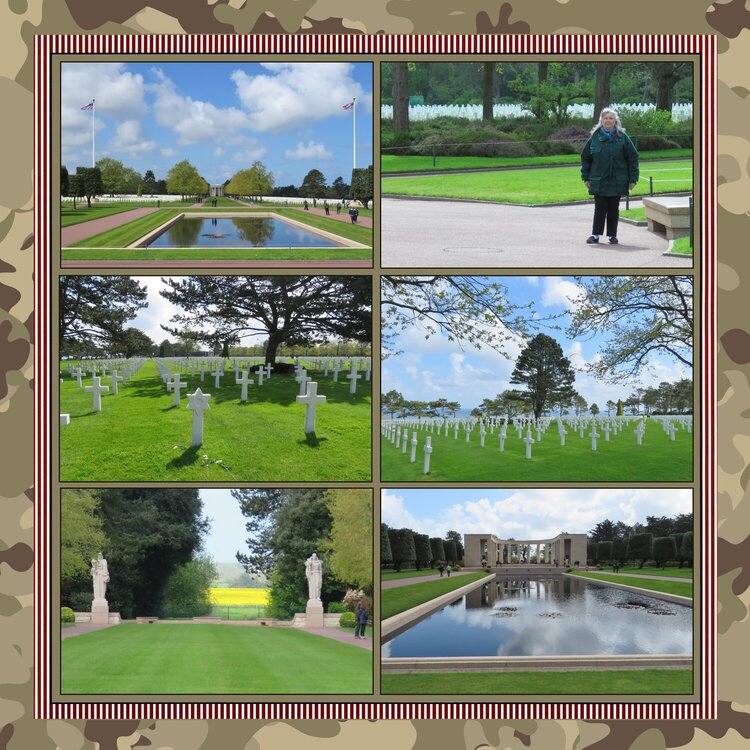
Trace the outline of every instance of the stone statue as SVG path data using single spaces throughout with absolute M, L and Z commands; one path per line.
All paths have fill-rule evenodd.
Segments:
M 305 570 L 309 588 L 309 599 L 319 601 L 320 599 L 322 585 L 323 565 L 321 560 L 317 556 L 315 552 L 305 562 Z
M 94 599 L 106 599 L 106 590 L 107 584 L 110 579 L 106 560 L 100 552 L 96 558 L 91 560 L 92 564 L 91 569 L 91 574 L 93 579 Z

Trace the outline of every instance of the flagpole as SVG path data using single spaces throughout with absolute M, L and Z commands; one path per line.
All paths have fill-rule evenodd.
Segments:
M 95 130 L 94 123 L 95 103 L 95 99 L 92 99 L 92 168 L 96 167 L 95 166 Z
M 353 99 L 353 154 L 353 169 L 356 169 L 356 96 Z

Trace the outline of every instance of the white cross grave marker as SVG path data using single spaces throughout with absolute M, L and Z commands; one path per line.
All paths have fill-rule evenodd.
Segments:
M 252 384 L 255 382 L 249 378 L 250 372 L 249 370 L 242 370 L 240 379 L 236 379 L 236 384 L 241 384 L 241 402 L 247 402 L 247 388 L 248 384 Z
M 198 387 L 193 394 L 187 394 L 188 402 L 187 409 L 193 411 L 192 428 L 192 446 L 197 446 L 202 444 L 203 440 L 203 412 L 211 407 L 208 402 L 211 396 L 202 392 Z
M 410 459 L 410 463 L 414 463 L 416 460 L 416 451 L 418 443 L 417 431 L 412 432 L 411 446 Z
M 526 453 L 525 455 L 526 459 L 531 459 L 532 457 L 531 447 L 534 441 L 529 429 L 526 436 L 523 440 L 526 445 Z
M 431 436 L 427 436 L 424 448 L 424 454 L 423 474 L 429 474 L 430 470 L 430 460 L 431 454 L 433 450 L 431 444 Z
M 303 368 L 295 378 L 295 380 L 300 384 L 299 396 L 305 396 L 307 383 L 311 382 L 312 378 L 308 377 L 306 372 Z
M 350 387 L 350 394 L 355 394 L 357 387 L 357 381 L 361 376 L 359 372 L 355 368 L 354 364 L 353 362 L 349 373 L 346 377 L 351 380 Z
M 305 419 L 305 425 L 304 430 L 306 434 L 315 433 L 315 423 L 317 404 L 326 402 L 326 396 L 317 395 L 317 383 L 313 381 L 308 381 L 306 395 L 297 395 L 296 402 L 306 404 Z
M 100 376 L 93 376 L 93 386 L 85 386 L 84 391 L 93 393 L 93 411 L 97 412 L 101 411 L 101 392 L 109 392 L 109 387 L 100 385 Z
M 181 377 L 179 372 L 176 372 L 167 383 L 167 391 L 173 391 L 174 395 L 173 401 L 173 405 L 179 407 L 180 403 L 181 394 L 180 392 L 182 388 L 187 388 L 188 384 L 185 382 L 181 382 Z

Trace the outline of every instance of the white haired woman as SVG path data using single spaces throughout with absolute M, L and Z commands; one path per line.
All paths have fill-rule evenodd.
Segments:
M 581 176 L 590 194 L 594 196 L 595 205 L 592 232 L 586 241 L 589 244 L 598 244 L 600 236 L 606 234 L 610 244 L 618 244 L 617 232 L 620 198 L 633 189 L 639 178 L 639 159 L 637 150 L 623 128 L 617 113 L 613 109 L 605 108 L 601 111 L 599 119 L 581 153 Z

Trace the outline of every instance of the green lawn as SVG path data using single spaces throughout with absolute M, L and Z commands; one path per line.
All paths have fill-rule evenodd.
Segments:
M 173 624 L 139 625 L 130 623 L 66 639 L 61 644 L 61 693 L 70 694 L 366 694 L 372 693 L 372 654 L 368 650 L 290 628 L 269 628 L 200 624 Z
M 458 440 L 454 440 L 452 429 L 447 437 L 442 434 L 418 432 L 418 445 L 415 463 L 409 463 L 409 451 L 405 454 L 386 438 L 381 439 L 381 472 L 383 481 L 566 481 L 589 482 L 612 481 L 692 481 L 692 433 L 677 429 L 675 442 L 671 441 L 658 423 L 648 423 L 641 446 L 637 445 L 634 433 L 635 423 L 625 427 L 623 432 L 605 442 L 601 428 L 596 452 L 591 450 L 590 429 L 586 430 L 584 439 L 568 427 L 566 446 L 562 448 L 554 423 L 542 437 L 542 442 L 532 444 L 532 459 L 525 459 L 525 445 L 512 428 L 508 430 L 503 453 L 499 452 L 498 433 L 486 435 L 485 448 L 480 447 L 476 429 L 469 443 L 465 442 L 464 432 L 460 431 Z M 427 434 L 432 436 L 432 451 L 429 475 L 423 475 L 424 443 Z
M 580 166 L 580 156 L 576 154 L 564 154 L 560 155 L 523 157 L 478 157 L 438 156 L 434 162 L 432 156 L 415 156 L 381 155 L 381 169 L 383 174 L 440 170 L 486 169 L 496 167 L 520 167 L 540 165 L 554 165 L 575 164 Z M 692 158 L 693 154 L 692 149 L 671 149 L 667 150 L 641 152 L 641 164 L 649 160 L 660 159 Z
M 436 568 L 425 568 L 421 570 L 407 570 L 398 572 L 394 571 L 381 571 L 381 580 L 384 581 L 398 580 L 416 577 L 433 575 L 438 578 L 440 577 L 439 572 Z
M 640 208 L 624 209 L 619 212 L 620 216 L 626 218 L 641 222 L 646 221 L 645 206 Z
M 503 673 L 497 672 L 463 673 L 458 672 L 411 674 L 382 674 L 381 679 L 381 690 L 382 694 L 481 695 L 532 695 L 563 694 L 604 696 L 666 694 L 674 695 L 689 694 L 693 693 L 693 679 L 692 670 L 598 670 L 559 672 L 521 672 Z
M 66 202 L 61 205 L 61 228 L 73 225 L 143 207 L 156 207 L 156 202 L 151 200 L 139 202 L 111 202 L 95 203 L 89 208 L 85 202 L 77 204 L 77 208 L 73 209 L 72 204 Z M 161 207 L 184 207 L 193 204 L 176 200 L 161 203 Z
M 527 169 L 500 172 L 491 172 L 391 178 L 382 178 L 382 194 L 408 195 L 418 197 L 439 197 L 461 199 L 495 201 L 526 205 L 546 204 L 564 201 L 583 201 L 591 199 L 580 177 L 580 166 Z M 688 160 L 655 162 L 641 165 L 641 177 L 631 196 L 649 195 L 649 176 L 654 176 L 654 193 L 692 190 L 692 162 Z M 669 182 L 656 182 L 656 180 L 669 180 Z
M 310 372 L 328 401 L 317 406 L 316 433 L 307 437 L 304 432 L 305 405 L 295 403 L 299 387 L 291 375 L 275 374 L 260 387 L 256 384 L 248 387 L 248 402 L 239 403 L 241 386 L 235 384 L 234 372 L 228 368 L 220 389 L 214 389 L 214 378 L 207 373 L 202 384 L 198 375 L 186 377 L 190 394 L 199 386 L 203 392 L 211 394 L 210 409 L 204 413 L 204 444 L 191 448 L 192 418 L 184 393 L 179 407 L 174 407 L 172 394 L 167 392 L 151 360 L 117 394 L 102 394 L 102 412 L 92 412 L 92 395 L 78 388 L 75 380 L 65 373 L 60 389 L 60 411 L 71 415 L 71 423 L 60 430 L 60 481 L 369 481 L 371 473 L 371 402 L 370 383 L 359 380 L 356 394 L 349 394 L 349 381 L 335 383 L 320 372 Z M 89 386 L 92 381 L 89 375 L 83 382 Z
M 692 568 L 682 568 L 670 567 L 666 568 L 648 567 L 639 568 L 635 566 L 620 567 L 620 575 L 629 573 L 643 575 L 665 576 L 678 578 L 693 579 L 693 572 Z M 600 572 L 608 572 L 604 570 Z
M 224 620 L 252 620 L 261 618 L 266 616 L 266 607 L 262 605 L 212 605 L 211 612 L 206 616 L 216 617 L 220 617 Z
M 651 580 L 631 577 L 621 574 L 611 574 L 589 573 L 579 571 L 571 574 L 578 577 L 606 581 L 653 591 L 671 594 L 686 597 L 693 597 L 693 586 L 692 581 L 688 582 L 675 582 L 671 581 Z
M 487 572 L 477 572 L 450 578 L 446 577 L 432 581 L 412 584 L 390 589 L 381 590 L 381 620 L 385 620 L 395 615 L 488 576 Z
M 674 241 L 669 253 L 684 255 L 693 255 L 693 249 L 690 245 L 690 237 L 683 237 Z

